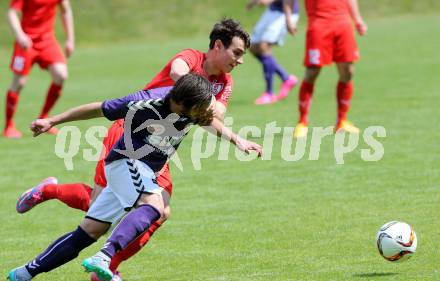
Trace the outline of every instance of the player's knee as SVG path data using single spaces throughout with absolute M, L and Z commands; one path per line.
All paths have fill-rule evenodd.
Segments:
M 162 218 L 164 215 L 164 209 L 163 204 L 156 204 L 152 202 L 146 203 L 145 202 L 143 203 L 138 204 L 138 208 L 143 205 L 148 205 L 153 207 L 158 213 L 160 218 Z
M 27 81 L 27 77 L 25 76 L 21 76 L 23 77 L 14 77 L 13 81 L 10 87 L 10 91 L 11 90 L 15 92 L 19 93 L 25 85 Z
M 340 81 L 344 83 L 347 83 L 352 80 L 352 79 L 354 72 L 352 69 L 347 69 L 347 70 L 342 73 L 341 73 L 340 77 Z
M 61 71 L 57 73 L 53 76 L 54 83 L 59 84 L 57 85 L 62 85 L 68 78 L 68 72 L 66 71 Z
M 11 85 L 10 90 L 17 93 L 20 93 L 23 88 L 25 84 L 24 82 L 23 84 L 21 84 Z
M 311 84 L 314 84 L 316 80 L 319 75 L 320 71 L 320 68 L 318 67 L 307 67 L 304 79 L 307 82 Z
M 339 80 L 344 83 L 346 83 L 352 80 L 354 73 L 354 65 L 352 64 L 342 64 L 338 66 L 339 68 Z
M 165 207 L 163 211 L 162 217 L 160 219 L 162 223 L 166 221 L 171 215 L 171 209 L 168 205 L 168 207 Z
M 142 194 L 137 203 L 138 206 L 143 205 L 149 205 L 155 208 L 158 212 L 161 218 L 163 215 L 165 206 L 163 200 L 162 195 L 156 194 Z
M 156 205 L 158 206 L 154 206 L 159 213 L 160 214 L 160 218 L 162 218 L 164 215 L 164 209 L 163 205 Z
M 50 67 L 50 72 L 54 83 L 60 85 L 62 85 L 64 81 L 66 81 L 68 78 L 68 70 L 66 65 L 62 64 L 55 64 Z
M 105 223 L 98 222 L 90 219 L 85 218 L 81 223 L 80 226 L 88 235 L 96 240 L 107 232 L 110 227 L 110 225 Z

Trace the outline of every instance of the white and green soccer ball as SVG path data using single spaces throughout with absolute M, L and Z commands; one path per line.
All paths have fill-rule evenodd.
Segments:
M 376 238 L 377 245 L 379 252 L 386 260 L 391 261 L 402 261 L 407 259 L 412 256 L 415 252 L 417 247 L 417 237 L 415 232 L 413 228 L 408 223 L 396 221 L 392 221 L 385 224 L 381 227 L 377 233 Z

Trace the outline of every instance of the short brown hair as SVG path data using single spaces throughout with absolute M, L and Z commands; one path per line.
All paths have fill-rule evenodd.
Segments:
M 213 93 L 211 89 L 211 85 L 209 81 L 205 78 L 197 74 L 189 73 L 179 78 L 170 92 L 170 98 L 175 102 L 184 106 L 185 110 L 188 111 L 194 108 L 198 110 L 204 110 L 210 106 L 213 97 Z
M 249 34 L 245 31 L 238 21 L 236 21 L 230 18 L 223 18 L 221 21 L 215 24 L 209 36 L 210 40 L 209 48 L 212 49 L 214 46 L 215 41 L 219 39 L 223 44 L 225 48 L 229 47 L 232 41 L 233 37 L 238 37 L 244 41 L 246 50 L 250 45 L 250 38 Z

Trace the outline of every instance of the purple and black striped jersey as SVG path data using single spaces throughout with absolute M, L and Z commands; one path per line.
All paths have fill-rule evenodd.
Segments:
M 275 0 L 269 5 L 269 9 L 273 11 L 278 11 L 283 12 L 283 0 Z M 299 1 L 297 0 L 290 0 L 289 3 L 291 5 L 293 14 L 299 14 Z
M 177 149 L 180 143 L 189 130 L 193 121 L 189 118 L 184 116 L 180 116 L 170 110 L 170 97 L 168 94 L 172 87 L 163 87 L 158 89 L 142 90 L 124 97 L 104 101 L 102 105 L 102 110 L 105 117 L 110 120 L 124 119 L 124 134 L 115 144 L 105 159 L 106 163 L 125 158 L 140 160 L 148 165 L 152 170 L 156 172 L 160 171 L 165 164 Z

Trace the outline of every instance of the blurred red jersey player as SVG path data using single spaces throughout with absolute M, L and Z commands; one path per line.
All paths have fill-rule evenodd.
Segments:
M 364 35 L 368 29 L 360 13 L 357 0 L 305 0 L 308 22 L 304 63 L 306 68 L 304 80 L 302 82 L 299 94 L 299 109 L 300 115 L 299 120 L 294 132 L 295 137 L 305 137 L 307 134 L 308 114 L 313 93 L 314 85 L 322 67 L 335 62 L 339 75 L 339 80 L 337 84 L 337 120 L 334 132 L 341 130 L 356 133 L 360 130 L 347 121 L 346 116 L 349 109 L 353 91 L 352 77 L 354 69 L 353 63 L 359 58 L 359 54 L 353 30 L 353 20 L 357 30 L 360 35 Z
M 20 138 L 22 135 L 20 131 L 16 129 L 13 120 L 19 98 L 19 94 L 26 82 L 33 64 L 38 63 L 40 67 L 49 71 L 52 77 L 52 81 L 47 93 L 46 99 L 40 114 L 40 118 L 46 118 L 50 111 L 60 96 L 63 84 L 68 75 L 66 60 L 64 55 L 55 37 L 54 26 L 57 6 L 61 7 L 61 17 L 66 35 L 65 52 L 68 58 L 74 50 L 74 32 L 72 11 L 70 5 L 69 0 L 12 0 L 8 12 L 8 20 L 15 37 L 15 44 L 10 67 L 14 74 L 13 79 L 6 96 L 6 122 L 3 134 L 6 138 Z M 51 133 L 56 133 L 56 129 L 52 129 Z M 21 21 L 19 16 L 21 12 Z
M 226 111 L 233 86 L 233 79 L 229 73 L 238 65 L 242 63 L 242 58 L 250 43 L 249 36 L 238 23 L 230 19 L 225 19 L 216 24 L 211 32 L 209 50 L 205 53 L 190 48 L 177 53 L 151 81 L 145 86 L 145 90 L 173 86 L 180 77 L 190 72 L 199 74 L 206 77 L 210 81 L 217 102 L 215 118 L 222 122 Z M 22 194 L 17 203 L 17 211 L 22 214 L 42 202 L 52 199 L 57 199 L 74 208 L 86 211 L 100 192 L 107 184 L 104 168 L 104 160 L 108 152 L 123 133 L 123 120 L 117 120 L 112 125 L 103 141 L 103 147 L 101 158 L 96 167 L 93 189 L 84 183 L 58 184 L 56 179 L 52 177 L 44 180 L 38 185 Z M 171 211 L 169 204 L 166 204 L 163 216 L 126 248 L 116 254 L 112 259 L 110 269 L 115 272 L 115 277 L 111 280 L 119 280 L 117 269 L 120 263 L 137 253 L 149 240 L 154 233 L 167 219 L 170 215 Z M 172 193 L 172 182 L 168 164 L 166 164 L 157 177 L 158 185 L 165 189 L 170 197 Z M 96 276 L 92 274 L 92 280 L 99 280 Z

